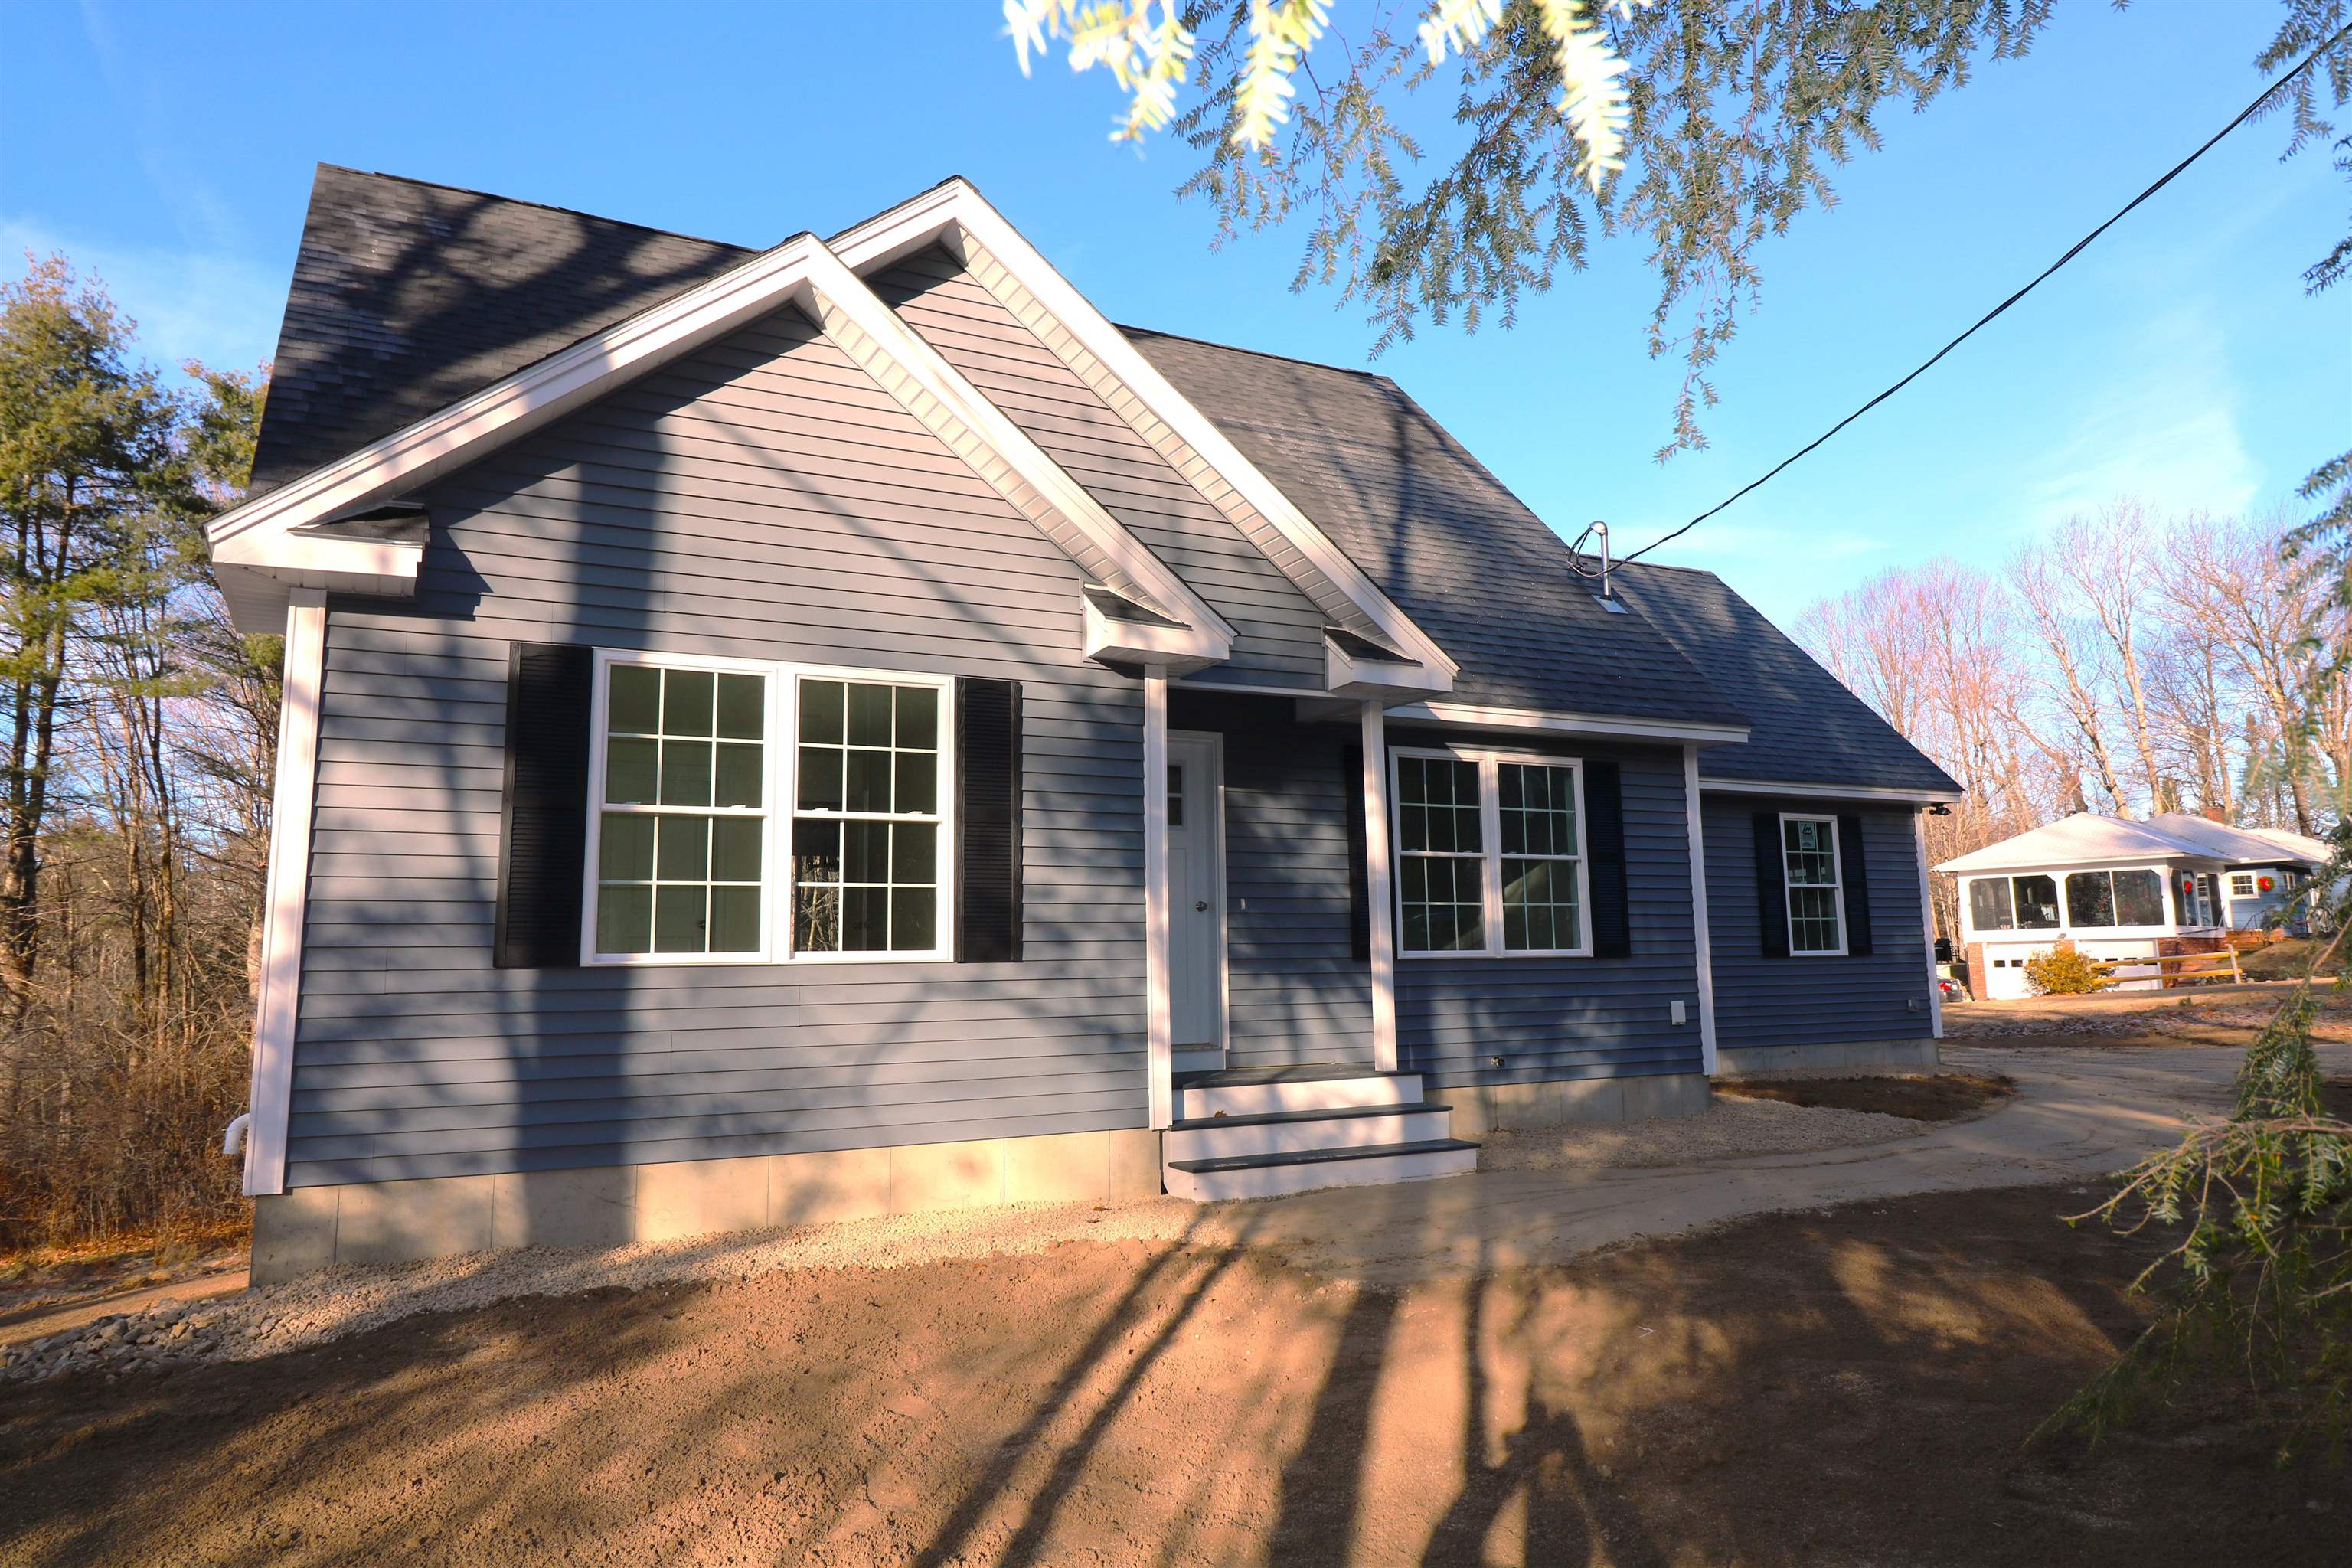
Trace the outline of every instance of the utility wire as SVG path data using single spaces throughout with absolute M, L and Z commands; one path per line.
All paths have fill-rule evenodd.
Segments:
M 1622 558 L 1620 564 L 1632 563 L 1724 510 L 1832 439 L 1844 428 L 1912 383 L 2068 263 L 2128 214 L 2160 191 L 2262 108 L 2267 101 L 2352 32 L 2349 24 L 2316 47 L 2291 70 L 2272 83 L 2207 141 L 2073 246 L 2036 277 L 2004 300 L 1921 364 L 1831 426 L 1828 430 L 1721 502 L 1643 548 Z

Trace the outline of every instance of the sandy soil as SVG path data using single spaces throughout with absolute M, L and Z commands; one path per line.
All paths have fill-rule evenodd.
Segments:
M 1576 1170 L 1664 1168 L 1759 1154 L 1798 1152 L 1873 1145 L 1921 1134 L 1921 1124 L 1900 1117 L 1841 1109 L 1808 1108 L 1762 1099 L 1728 1097 L 1718 1093 L 1702 1114 L 1627 1122 L 1491 1131 L 1481 1135 L 1481 1170 Z
M 2210 1401 L 2084 1455 L 2071 1446 L 2020 1456 L 2037 1419 L 2138 1325 L 2122 1289 L 2149 1244 L 2065 1229 L 2052 1217 L 2094 1195 L 2081 1188 L 1958 1194 L 1756 1220 L 1707 1235 L 1626 1247 L 1569 1265 L 1381 1292 L 1301 1273 L 1252 1252 L 1081 1241 L 1024 1257 L 826 1270 L 518 1301 L 402 1322 L 267 1362 L 16 1387 L 0 1405 L 0 1563 L 1477 1563 L 2131 1564 L 2339 1563 L 2347 1510 L 2340 1471 L 2270 1465 L 2266 1447 Z
M 1968 1120 L 1997 1109 L 2015 1093 L 2015 1084 L 2004 1076 L 1948 1071 L 1936 1074 L 1852 1075 L 1821 1079 L 1796 1078 L 1720 1081 L 1715 1087 L 1715 1094 L 1780 1102 L 1798 1107 L 1879 1114 L 1922 1121 L 1943 1122 Z

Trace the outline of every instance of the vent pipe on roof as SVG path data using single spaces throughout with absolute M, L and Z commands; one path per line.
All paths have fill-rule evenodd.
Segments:
M 1595 597 L 1606 609 L 1622 614 L 1622 608 L 1613 599 L 1611 583 L 1612 564 L 1609 549 L 1609 526 L 1603 520 L 1594 520 L 1571 545 L 1571 569 L 1589 581 L 1597 579 L 1601 587 Z M 1596 539 L 1601 568 L 1597 574 L 1585 565 L 1584 546 L 1588 539 Z

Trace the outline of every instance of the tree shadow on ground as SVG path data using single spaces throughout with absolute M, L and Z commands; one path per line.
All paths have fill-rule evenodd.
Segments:
M 1517 1563 L 1626 1568 L 1690 1562 L 1896 1561 L 1929 1564 L 2326 1563 L 2341 1549 L 2328 1475 L 2270 1465 L 2267 1447 L 2234 1427 L 2158 1427 L 2097 1452 L 2020 1450 L 2035 1424 L 2142 1321 L 2122 1292 L 2145 1247 L 2065 1231 L 2063 1188 L 1859 1205 L 1611 1250 L 1564 1267 L 1427 1278 L 1391 1293 L 1298 1271 L 1265 1248 L 1076 1243 L 1034 1254 L 881 1268 L 795 1270 L 722 1284 L 542 1299 L 405 1322 L 298 1354 L 106 1384 L 83 1377 L 13 1391 L 0 1415 L 0 1557 L 28 1561 L 337 1563 L 395 1560 L 675 1562 Z

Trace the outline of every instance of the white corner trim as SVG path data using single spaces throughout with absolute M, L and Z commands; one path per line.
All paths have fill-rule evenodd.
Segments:
M 1922 902 L 1928 1003 L 1932 1038 L 1940 1040 L 1944 1034 L 1940 985 L 1935 952 L 1936 934 L 1932 891 L 1926 847 L 1924 814 L 1914 813 L 1913 826 Z
M 1686 837 L 1690 866 L 1696 977 L 1702 1049 L 1702 1071 L 1710 1078 L 1717 1074 L 1718 1064 L 1716 1005 L 1706 875 L 1703 809 L 1696 747 L 1684 749 Z
M 1146 921 L 1147 1050 L 1149 1125 L 1164 1130 L 1173 1119 L 1173 1069 L 1169 862 L 1167 825 L 1168 742 L 1167 679 L 1163 672 L 1147 671 L 1142 679 L 1144 715 L 1142 744 L 1145 910 Z
M 319 739 L 326 614 L 322 591 L 296 587 L 288 607 L 282 691 L 248 1111 L 250 1118 L 242 1191 L 248 1196 L 283 1192 Z
M 1364 812 L 1373 1058 L 1376 1072 L 1399 1071 L 1399 1051 L 1396 1024 L 1394 927 L 1391 885 L 1392 865 L 1386 790 L 1388 772 L 1383 710 L 1379 700 L 1364 700 L 1361 710 L 1361 808 Z
M 1705 793 L 1767 795 L 1910 804 L 1953 804 L 1964 799 L 1962 793 L 1895 787 L 1769 781 L 1702 779 L 1700 786 Z
M 1109 587 L 1185 625 L 1193 633 L 1192 653 L 1214 661 L 1229 658 L 1235 631 L 999 408 L 868 289 L 856 272 L 823 247 L 808 261 L 814 317 L 826 334 L 1012 504 Z
M 1390 709 L 1391 720 L 1478 728 L 1525 729 L 1603 737 L 1680 742 L 1685 744 L 1706 745 L 1733 743 L 1747 740 L 1748 727 L 1635 718 L 1561 710 L 1522 710 L 1426 700 Z
M 1176 388 L 972 186 L 955 179 L 939 193 L 953 221 L 941 233 L 980 283 L 1034 331 L 1039 310 L 1063 330 L 1035 334 L 1187 479 L 1251 538 L 1277 567 L 1339 623 L 1390 641 L 1425 666 L 1440 689 L 1449 689 L 1459 666 Z M 837 236 L 836 252 L 852 267 L 868 266 L 867 257 L 894 258 L 909 249 L 906 229 L 886 216 Z

